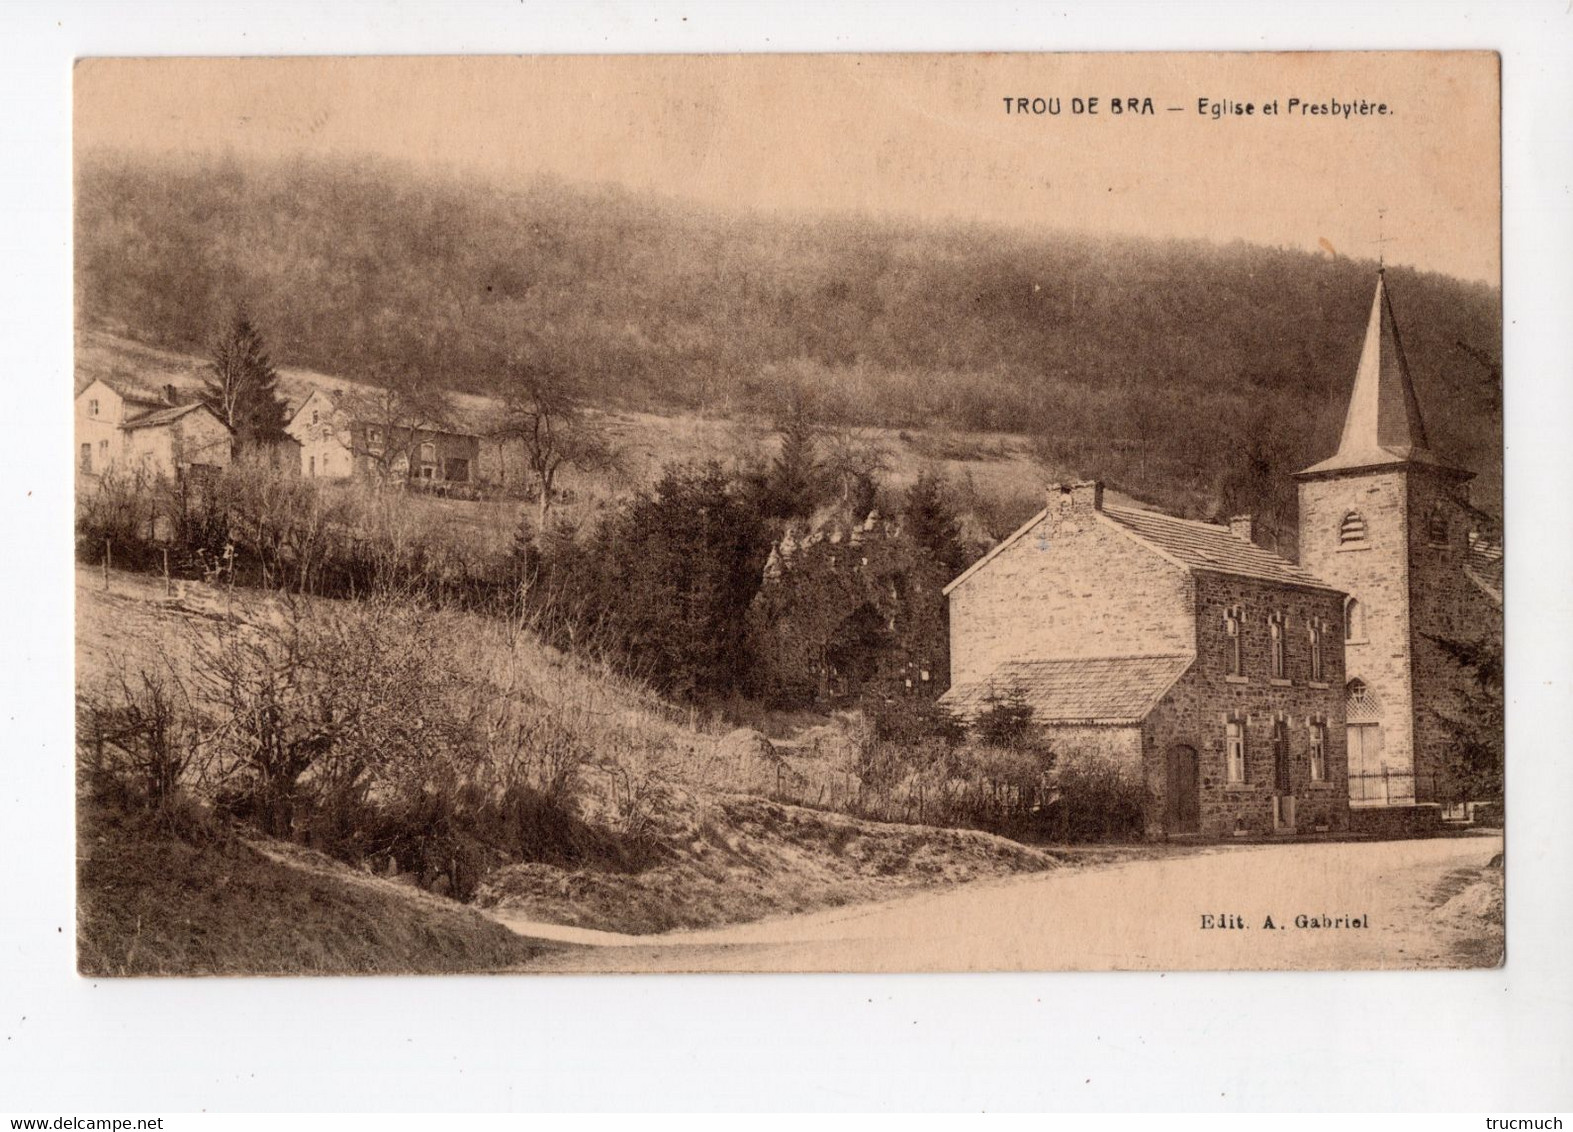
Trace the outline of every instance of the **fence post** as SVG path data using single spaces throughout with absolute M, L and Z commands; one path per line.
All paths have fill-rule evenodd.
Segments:
M 109 589 L 109 573 L 111 561 L 111 539 L 105 538 L 105 551 L 103 569 L 103 580 L 105 589 Z
M 162 548 L 163 572 L 166 590 L 166 596 L 170 596 L 173 592 L 169 570 L 168 547 Z

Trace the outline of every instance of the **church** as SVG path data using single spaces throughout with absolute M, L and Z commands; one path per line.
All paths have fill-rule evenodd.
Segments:
M 1145 785 L 1147 836 L 1210 838 L 1360 831 L 1390 834 L 1434 830 L 1450 793 L 1446 779 L 1447 707 L 1458 703 L 1469 678 L 1435 643 L 1501 633 L 1502 595 L 1467 495 L 1470 474 L 1431 450 L 1383 275 L 1379 275 L 1341 438 L 1334 455 L 1298 473 L 1300 562 L 1294 562 L 1255 544 L 1247 515 L 1218 526 L 1106 501 L 1100 482 L 1053 485 L 1045 508 L 944 588 L 949 605 L 951 683 L 941 701 L 966 718 L 1007 696 L 1028 703 L 1060 761 L 1108 759 Z

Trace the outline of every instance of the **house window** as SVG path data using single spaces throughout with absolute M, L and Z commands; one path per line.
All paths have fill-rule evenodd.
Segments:
M 1227 675 L 1236 676 L 1243 676 L 1242 633 L 1242 610 L 1238 607 L 1231 607 L 1225 613 L 1226 649 Z
M 434 463 L 436 459 L 436 445 L 431 442 L 423 442 L 420 447 L 420 457 L 423 463 Z
M 1319 722 L 1311 722 L 1309 730 L 1310 762 L 1310 777 L 1313 782 L 1326 782 L 1326 767 L 1325 750 L 1326 730 L 1325 725 Z
M 316 475 L 316 456 L 310 456 L 308 463 L 309 470 L 308 474 L 313 477 Z
M 1293 793 L 1292 769 L 1290 757 L 1288 728 L 1287 721 L 1281 718 L 1274 721 L 1272 729 L 1272 748 L 1274 771 L 1274 786 L 1276 791 L 1281 794 Z
M 1427 525 L 1428 540 L 1432 545 L 1445 546 L 1449 543 L 1449 520 L 1446 504 L 1439 501 L 1432 509 L 1429 515 Z
M 109 441 L 105 439 L 98 442 L 98 455 L 101 468 L 107 465 L 109 458 Z
M 1312 621 L 1309 626 L 1309 680 L 1319 682 L 1324 679 L 1321 626 L 1316 621 Z
M 319 423 L 319 410 L 314 409 L 311 416 L 311 424 L 315 425 Z
M 420 478 L 427 481 L 434 480 L 436 469 L 430 465 L 423 465 L 420 471 Z
M 1231 783 L 1244 783 L 1246 771 L 1244 722 L 1237 720 L 1230 720 L 1226 726 L 1226 767 L 1227 781 Z
M 1274 613 L 1269 619 L 1270 645 L 1270 674 L 1273 679 L 1285 679 L 1286 667 L 1285 656 L 1284 619 L 1282 615 Z
M 1362 605 L 1358 599 L 1351 597 L 1346 600 L 1345 609 L 1345 640 L 1351 642 L 1359 642 L 1365 640 L 1365 612 Z
M 1367 530 L 1365 521 L 1359 512 L 1351 510 L 1345 513 L 1340 525 L 1339 536 L 1340 544 L 1346 545 L 1366 542 Z
M 82 473 L 92 474 L 92 447 L 91 443 L 83 443 L 80 447 L 79 468 Z
M 90 399 L 89 404 L 89 415 L 93 417 L 99 416 L 100 412 L 99 401 L 96 399 Z
M 382 445 L 382 432 L 380 428 L 372 427 L 368 427 L 367 432 L 367 440 L 368 446 L 374 447 Z

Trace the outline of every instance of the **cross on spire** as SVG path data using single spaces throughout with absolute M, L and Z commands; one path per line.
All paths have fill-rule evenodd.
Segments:
M 1374 242 L 1378 249 L 1379 273 L 1385 272 L 1385 243 L 1393 242 L 1393 238 L 1385 237 L 1384 230 L 1385 208 L 1378 208 L 1378 237 Z

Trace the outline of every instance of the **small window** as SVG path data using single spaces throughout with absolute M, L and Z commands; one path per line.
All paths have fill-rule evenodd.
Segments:
M 1231 720 L 1226 724 L 1226 770 L 1228 783 L 1244 783 L 1246 767 L 1245 756 L 1245 738 L 1243 722 Z
M 367 442 L 369 446 L 379 446 L 382 442 L 382 433 L 380 428 L 374 427 L 368 427 L 367 432 Z
M 316 456 L 311 456 L 308 461 L 309 475 L 313 477 L 316 475 Z
M 1445 503 L 1438 502 L 1431 510 L 1427 523 L 1427 532 L 1428 540 L 1432 545 L 1443 546 L 1448 545 L 1450 535 L 1448 510 Z
M 311 424 L 315 425 L 319 423 L 319 410 L 314 409 L 311 416 Z
M 1365 521 L 1358 511 L 1349 511 L 1344 516 L 1340 524 L 1339 537 L 1340 544 L 1344 545 L 1364 543 L 1367 537 L 1367 529 Z
M 1351 597 L 1345 603 L 1345 641 L 1356 642 L 1363 641 L 1365 637 L 1365 610 L 1358 599 Z
M 99 416 L 100 412 L 100 407 L 98 399 L 90 399 L 89 404 L 89 415 L 93 417 Z
M 82 473 L 92 474 L 92 447 L 91 443 L 82 443 L 80 447 L 79 468 Z
M 1324 723 L 1312 722 L 1309 729 L 1310 763 L 1310 777 L 1313 782 L 1326 782 L 1326 759 L 1325 755 L 1326 729 Z
M 1243 676 L 1242 631 L 1242 610 L 1238 607 L 1230 607 L 1225 613 L 1226 653 L 1227 673 L 1231 676 Z
M 1273 614 L 1269 619 L 1270 647 L 1270 674 L 1273 679 L 1284 679 L 1286 671 L 1284 628 L 1284 619 L 1282 614 Z
M 1309 640 L 1309 680 L 1321 682 L 1324 678 L 1322 643 L 1322 632 L 1320 624 L 1313 620 L 1310 624 L 1308 632 Z
M 109 456 L 109 450 L 110 442 L 106 439 L 98 441 L 98 453 L 101 464 L 107 464 Z

